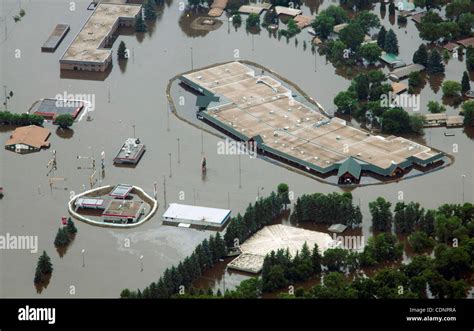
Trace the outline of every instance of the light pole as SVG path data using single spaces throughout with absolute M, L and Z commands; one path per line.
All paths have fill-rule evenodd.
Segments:
M 133 138 L 136 138 L 135 131 L 135 125 L 136 124 L 132 125 L 133 131 Z
M 193 70 L 194 65 L 193 62 L 193 47 L 190 47 L 191 61 L 191 69 Z
M 239 172 L 239 188 L 242 188 L 241 175 L 241 161 L 240 152 L 238 155 Z
M 82 267 L 85 267 L 85 249 L 83 249 L 81 250 L 82 258 L 83 262 Z
M 178 154 L 178 165 L 180 162 L 180 138 L 177 138 L 177 146 L 178 150 L 177 148 Z
M 264 189 L 264 187 L 258 187 L 257 192 L 257 200 L 261 199 L 260 198 L 260 191 L 263 191 Z
M 172 164 L 171 157 L 171 153 L 168 153 L 169 157 L 169 176 L 171 179 L 172 175 Z
M 7 87 L 6 85 L 2 86 L 4 87 L 4 101 L 5 111 L 7 111 L 8 110 L 7 105 Z
M 465 200 L 464 185 L 464 183 L 466 176 L 465 174 L 462 174 L 462 201 L 464 205 Z
M 141 268 L 141 272 L 143 272 L 143 255 L 140 255 L 139 260 L 140 258 Z

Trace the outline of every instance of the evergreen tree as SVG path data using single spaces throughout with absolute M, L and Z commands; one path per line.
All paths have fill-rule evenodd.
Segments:
M 216 256 L 219 258 L 224 258 L 227 254 L 227 249 L 224 241 L 219 232 L 217 232 L 215 238 L 215 242 L 216 246 L 215 251 L 216 249 Z
M 398 54 L 399 52 L 398 40 L 396 34 L 391 28 L 387 33 L 385 37 L 384 49 L 387 53 Z
M 378 197 L 375 201 L 369 203 L 369 207 L 372 218 L 372 226 L 374 231 L 379 231 L 390 232 L 391 230 L 393 217 L 390 209 L 391 203 L 387 201 L 382 197 Z
M 353 86 L 359 100 L 367 100 L 369 92 L 369 84 L 370 86 L 369 80 L 366 74 L 359 74 L 354 78 L 353 82 Z
M 62 227 L 63 228 L 59 228 L 54 241 L 54 245 L 57 247 L 65 247 L 70 244 L 70 239 L 68 234 L 66 230 L 66 228 Z
M 136 33 L 137 32 L 145 32 L 147 31 L 147 27 L 143 19 L 141 12 L 140 12 L 135 19 L 135 23 L 134 24 Z
M 315 244 L 312 251 L 311 258 L 312 266 L 314 274 L 315 273 L 320 273 L 321 271 L 321 262 L 322 258 L 320 254 L 319 249 L 317 244 Z
M 291 202 L 289 198 L 289 189 L 288 185 L 284 183 L 280 183 L 277 188 L 277 190 L 278 194 L 281 199 L 283 204 L 284 204 L 285 210 L 288 203 L 289 204 Z
M 425 44 L 421 44 L 418 49 L 414 54 L 413 57 L 413 63 L 420 64 L 426 67 L 428 62 L 428 50 Z
M 377 36 L 377 46 L 378 44 L 381 49 L 385 48 L 385 36 L 387 35 L 387 31 L 383 25 L 380 29 L 379 34 Z
M 445 67 L 440 54 L 436 49 L 433 49 L 429 54 L 427 64 L 427 71 L 431 74 L 444 73 Z
M 50 258 L 44 250 L 42 254 L 39 258 L 37 266 L 37 272 L 39 271 L 40 273 L 45 274 L 51 274 L 53 270 L 53 267 Z
M 66 231 L 69 235 L 73 235 L 77 233 L 77 228 L 76 228 L 74 223 L 70 217 L 69 216 L 66 227 Z
M 394 2 L 391 1 L 389 5 L 389 15 L 391 16 L 395 15 L 396 11 L 395 5 Z
M 157 18 L 156 4 L 154 0 L 146 0 L 144 7 L 145 18 L 148 20 L 153 20 Z
M 127 59 L 126 45 L 125 45 L 124 41 L 121 41 L 118 48 L 117 54 L 119 59 Z
M 469 77 L 467 71 L 464 71 L 461 82 L 461 90 L 463 94 L 469 91 L 470 89 L 470 82 Z

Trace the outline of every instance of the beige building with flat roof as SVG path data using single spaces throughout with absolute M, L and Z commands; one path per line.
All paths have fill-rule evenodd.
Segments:
M 109 48 L 114 37 L 114 34 L 119 27 L 126 26 L 133 26 L 136 16 L 141 12 L 141 5 L 135 4 L 100 3 L 86 22 L 63 55 L 60 60 L 60 68 L 67 70 L 96 71 L 104 71 L 108 68 L 112 61 L 112 52 Z

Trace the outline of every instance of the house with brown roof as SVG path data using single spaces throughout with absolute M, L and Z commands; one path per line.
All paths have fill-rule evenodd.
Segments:
M 47 140 L 50 135 L 50 130 L 34 125 L 25 126 L 16 128 L 10 137 L 5 144 L 5 148 L 13 151 L 17 153 L 25 153 L 38 151 L 42 148 L 47 148 L 51 145 Z
M 458 44 L 466 48 L 468 48 L 470 46 L 474 46 L 474 37 L 469 37 L 471 38 L 468 38 L 456 41 L 457 43 Z

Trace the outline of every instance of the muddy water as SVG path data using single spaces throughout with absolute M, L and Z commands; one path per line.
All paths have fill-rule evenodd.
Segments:
M 191 31 L 189 25 L 195 14 L 179 12 L 179 2 L 167 2 L 162 14 L 145 35 L 137 36 L 133 33 L 119 36 L 113 47 L 115 53 L 120 40 L 124 40 L 133 55 L 126 64 L 118 65 L 114 55 L 114 66 L 107 75 L 100 76 L 60 74 L 58 60 L 91 12 L 86 10 L 88 1 L 76 1 L 76 11 L 69 11 L 69 1 L 21 1 L 5 0 L 0 5 L 8 26 L 6 39 L 4 22 L 0 22 L 0 83 L 15 93 L 8 103 L 8 110 L 24 113 L 38 99 L 65 93 L 94 95 L 96 104 L 91 121 L 82 120 L 74 125 L 74 133 L 57 132 L 51 124 L 44 125 L 52 130 L 50 150 L 22 156 L 0 148 L 0 186 L 4 186 L 5 196 L 0 202 L 0 234 L 38 235 L 39 252 L 35 254 L 26 251 L 4 250 L 0 251 L 0 297 L 117 297 L 122 288 L 141 288 L 156 280 L 165 268 L 185 257 L 209 232 L 162 226 L 159 218 L 163 210 L 163 180 L 166 179 L 167 202 L 176 202 L 181 194 L 185 203 L 233 209 L 234 214 L 244 211 L 248 203 L 256 198 L 258 189 L 262 187 L 261 195 L 267 194 L 283 180 L 297 196 L 305 193 L 341 191 L 338 187 L 323 184 L 260 159 L 241 158 L 242 184 L 239 189 L 238 157 L 217 155 L 217 138 L 188 125 L 169 115 L 164 91 L 170 78 L 189 69 L 232 60 L 237 49 L 240 57 L 267 66 L 297 84 L 329 110 L 333 110 L 332 100 L 337 92 L 348 87 L 349 81 L 341 69 L 336 69 L 322 57 L 302 48 L 303 40 L 311 41 L 306 31 L 298 35 L 299 43 L 271 38 L 264 29 L 258 34 L 249 34 L 242 28 L 236 30 L 224 20 L 223 27 L 213 32 Z M 87 167 L 87 160 L 77 160 L 77 156 L 93 156 L 99 161 L 101 150 L 106 152 L 105 176 L 97 185 L 128 183 L 139 186 L 152 194 L 154 181 L 158 182 L 160 207 L 155 217 L 139 228 L 123 230 L 94 227 L 77 221 L 78 236 L 61 259 L 52 244 L 62 216 L 67 214 L 67 202 L 71 191 L 80 192 L 87 184 L 91 171 Z M 435 207 L 444 202 L 460 202 L 462 198 L 462 174 L 466 174 L 464 199 L 473 201 L 473 132 L 469 135 L 462 129 L 454 129 L 455 137 L 445 137 L 443 128 L 427 130 L 426 136 L 434 147 L 449 152 L 456 143 L 459 150 L 453 165 L 438 172 L 392 184 L 353 189 L 352 194 L 361 204 L 364 215 L 363 235 L 369 235 L 368 202 L 381 195 L 394 202 L 401 190 L 406 201 L 417 200 L 425 207 Z M 133 135 L 133 124 L 137 134 L 147 146 L 147 151 L 136 168 L 112 167 L 112 159 L 125 139 Z M 38 295 L 33 285 L 33 277 L 38 254 L 45 249 L 53 259 L 54 271 L 48 288 Z M 40 52 L 40 48 L 58 22 L 71 24 L 71 30 L 54 54 Z M 409 61 L 419 42 L 415 28 L 410 20 L 407 27 L 408 33 L 394 25 L 399 38 L 402 57 Z M 52 155 L 51 148 L 57 151 L 58 170 L 49 175 L 67 180 L 54 182 L 53 190 L 49 189 L 46 165 Z M 441 93 L 434 83 L 427 83 L 421 93 L 422 107 L 431 99 L 441 100 Z M 452 59 L 446 69 L 446 79 L 460 80 L 465 64 Z M 333 2 L 308 1 L 302 11 L 307 14 L 326 7 Z M 201 138 L 208 166 L 207 177 L 203 180 L 200 173 Z M 239 282 L 244 276 L 234 273 L 226 278 L 226 287 Z M 21 4 L 27 15 L 16 24 L 12 18 L 19 10 Z M 1 129 L 0 138 L 3 143 L 12 131 Z M 210 272 L 209 279 L 221 275 L 222 271 Z M 392 26 L 387 15 L 383 22 L 387 27 Z M 178 164 L 178 137 L 181 151 Z M 143 272 L 139 259 L 143 254 Z M 450 114 L 457 111 L 448 106 Z

